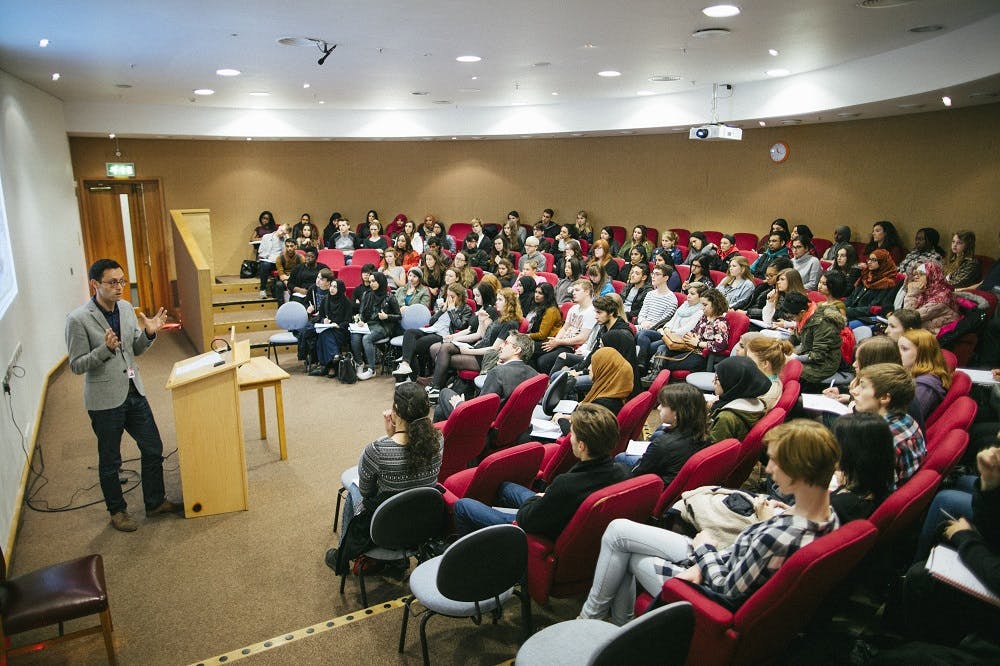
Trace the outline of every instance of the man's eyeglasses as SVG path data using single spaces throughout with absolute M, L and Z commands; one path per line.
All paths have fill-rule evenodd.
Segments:
M 129 284 L 126 279 L 119 279 L 117 280 L 113 280 L 101 281 L 101 283 L 113 288 L 116 287 L 123 287 Z

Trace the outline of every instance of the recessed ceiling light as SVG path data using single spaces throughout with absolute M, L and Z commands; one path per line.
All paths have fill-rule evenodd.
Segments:
M 736 5 L 721 4 L 705 7 L 701 12 L 706 16 L 714 18 L 722 18 L 734 16 L 740 14 L 740 10 Z
M 634 130 L 624 130 L 619 132 L 621 133 L 619 134 L 626 135 L 630 135 L 635 134 Z
M 479 77 L 477 76 L 473 76 L 469 79 L 474 81 L 479 79 Z
M 588 49 L 592 49 L 597 47 L 592 43 L 587 43 L 583 45 L 583 48 Z
M 774 69 L 770 69 L 765 72 L 767 76 L 772 77 L 781 77 L 786 76 L 790 74 L 790 70 L 783 68 L 778 68 Z
M 691 33 L 691 36 L 695 38 L 708 38 L 722 36 L 726 36 L 730 34 L 729 29 L 719 28 L 708 28 L 706 29 L 700 29 Z
M 645 90 L 640 90 L 636 92 L 637 97 L 638 96 L 650 96 L 655 95 L 655 91 Z
M 451 140 L 457 140 L 458 137 L 457 136 L 453 136 L 452 135 Z
M 203 88 L 201 89 L 196 89 L 193 91 L 195 95 L 206 96 L 212 95 L 216 92 L 212 89 Z
M 51 79 L 54 81 L 58 81 L 61 77 L 61 73 L 56 72 L 51 75 Z
M 271 93 L 266 91 L 254 91 L 249 93 L 250 96 L 261 97 L 266 97 L 271 95 Z
M 908 29 L 909 32 L 918 34 L 923 33 L 928 33 L 935 32 L 943 30 L 943 26 L 939 24 L 930 24 L 926 25 L 916 26 Z
M 222 69 L 217 69 L 216 72 L 217 75 L 225 77 L 230 77 L 239 76 L 242 72 L 239 70 L 228 68 L 224 68 Z
M 50 39 L 44 38 L 39 40 L 39 47 L 43 48 L 47 47 L 50 43 Z
M 560 93 L 556 91 L 554 91 L 550 93 L 552 94 L 550 95 L 555 96 L 559 96 Z
M 324 100 L 320 100 L 319 99 L 318 104 L 322 105 L 326 103 L 325 102 Z
M 869 9 L 891 8 L 901 6 L 912 3 L 915 0 L 860 0 L 857 4 L 860 8 Z
M 584 133 L 576 132 L 570 134 L 572 135 L 570 136 L 577 137 L 581 137 L 586 135 Z
M 108 134 L 109 139 L 114 139 L 116 138 L 116 134 L 112 132 Z
M 252 141 L 252 137 L 246 137 L 246 141 Z
M 464 63 L 473 63 L 481 61 L 483 59 L 479 56 L 473 55 L 464 55 L 456 57 L 456 61 Z
M 760 121 L 758 121 L 758 123 L 760 127 L 764 127 L 766 126 L 766 122 L 762 120 Z
M 648 81 L 653 82 L 673 82 L 677 81 L 682 80 L 682 77 L 674 75 L 653 75 L 648 78 Z
M 596 75 L 607 78 L 611 78 L 621 76 L 621 72 L 614 70 L 603 70 L 599 72 Z
M 942 96 L 941 100 L 943 105 L 949 108 L 952 104 L 952 99 L 948 96 Z
M 310 84 L 306 82 L 302 84 L 303 89 L 307 89 L 311 87 L 311 84 Z
M 776 49 L 772 48 L 768 50 L 769 55 L 774 56 L 778 56 L 780 52 Z

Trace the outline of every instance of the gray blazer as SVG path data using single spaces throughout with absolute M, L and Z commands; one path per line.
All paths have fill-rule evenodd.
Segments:
M 486 375 L 480 395 L 496 394 L 501 398 L 501 408 L 514 390 L 523 382 L 539 374 L 534 368 L 519 360 L 513 360 L 504 364 L 495 366 Z
M 101 410 L 114 408 L 124 404 L 129 388 L 128 368 L 134 368 L 134 383 L 139 393 L 145 395 L 144 389 L 135 359 L 149 348 L 153 342 L 138 325 L 133 307 L 126 301 L 119 301 L 121 340 L 120 348 L 113 353 L 105 344 L 105 332 L 108 327 L 107 319 L 92 299 L 69 314 L 66 322 L 65 335 L 69 358 L 69 366 L 73 373 L 85 375 L 84 394 L 85 407 L 89 410 Z

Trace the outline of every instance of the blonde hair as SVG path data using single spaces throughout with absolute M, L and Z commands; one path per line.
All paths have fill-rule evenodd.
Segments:
M 787 423 L 774 427 L 764 435 L 764 444 L 775 447 L 770 452 L 777 465 L 794 480 L 800 480 L 812 486 L 827 488 L 840 456 L 839 446 L 832 432 L 822 424 L 808 419 L 796 419 Z
M 769 366 L 775 374 L 780 373 L 786 362 L 787 358 L 794 350 L 793 345 L 787 340 L 781 340 L 762 335 L 755 335 L 745 345 L 746 352 L 751 353 Z
M 929 331 L 917 328 L 904 331 L 901 337 L 905 338 L 916 347 L 917 355 L 915 362 L 909 372 L 915 377 L 925 374 L 937 376 L 946 390 L 950 387 L 951 377 L 937 338 Z
M 752 275 L 750 271 L 750 265 L 747 259 L 741 255 L 735 255 L 726 263 L 730 264 L 735 262 L 742 268 L 738 278 L 731 275 L 727 272 L 727 276 L 720 283 L 724 285 L 730 285 L 738 279 L 748 280 L 752 279 Z

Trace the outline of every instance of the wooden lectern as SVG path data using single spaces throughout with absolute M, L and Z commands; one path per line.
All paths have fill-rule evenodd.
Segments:
M 233 345 L 231 351 L 220 355 L 213 351 L 176 362 L 165 387 L 172 392 L 179 465 L 186 518 L 244 510 L 248 509 L 248 492 L 237 369 L 249 360 L 250 345 L 247 339 Z

